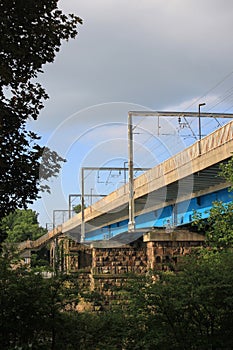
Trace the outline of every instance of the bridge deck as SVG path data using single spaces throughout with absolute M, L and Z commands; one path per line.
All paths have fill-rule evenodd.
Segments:
M 219 163 L 226 161 L 232 156 L 233 150 L 233 120 L 225 125 L 181 152 L 149 170 L 134 180 L 135 197 L 135 214 L 139 215 L 165 206 L 169 203 L 175 203 L 210 193 L 229 186 L 224 179 L 218 176 L 219 168 Z M 85 209 L 85 222 L 86 232 L 90 232 L 94 230 L 98 227 L 102 227 L 128 218 L 128 194 L 129 188 L 127 184 Z M 80 241 L 81 233 L 81 212 L 57 228 L 33 243 L 35 247 L 46 242 L 61 233 L 72 237 Z

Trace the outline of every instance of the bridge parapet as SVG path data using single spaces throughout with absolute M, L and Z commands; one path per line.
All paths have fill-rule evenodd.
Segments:
M 231 157 L 233 150 L 233 120 L 219 129 L 208 135 L 182 151 L 149 170 L 134 180 L 135 199 L 149 192 L 167 185 L 173 182 L 177 181 L 198 171 L 200 171 L 216 163 Z M 199 142 L 201 145 L 201 155 L 200 153 Z M 229 142 L 231 142 L 230 147 L 228 147 Z
M 233 120 L 225 125 L 208 135 L 201 140 L 201 149 L 202 153 L 206 153 L 210 150 L 214 149 L 232 140 L 233 138 Z
M 46 244 L 50 241 L 58 236 L 62 233 L 61 226 L 60 224 L 59 226 L 50 231 L 46 234 L 40 237 L 36 240 L 35 241 L 29 240 L 19 243 L 18 246 L 19 251 L 27 250 L 34 250 L 38 249 L 42 246 Z

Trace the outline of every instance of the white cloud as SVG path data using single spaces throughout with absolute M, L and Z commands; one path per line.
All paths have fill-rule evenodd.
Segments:
M 47 87 L 51 98 L 41 118 L 41 130 L 53 128 L 65 118 L 80 109 L 98 103 L 114 101 L 125 101 L 142 104 L 157 109 L 161 109 L 168 104 L 178 104 L 185 100 L 201 94 L 214 84 L 233 68 L 231 60 L 233 49 L 231 42 L 233 2 L 229 1 L 198 1 L 194 0 L 182 1 L 122 1 L 70 1 L 60 1 L 61 5 L 69 12 L 74 11 L 84 19 L 84 23 L 76 40 L 64 45 L 54 64 L 48 66 L 42 80 Z
M 51 97 L 37 122 L 29 125 L 50 140 L 49 144 L 63 154 L 69 153 L 70 146 L 77 143 L 76 168 L 82 163 L 83 158 L 90 159 L 88 155 L 93 145 L 101 144 L 106 133 L 106 146 L 109 140 L 121 139 L 123 131 L 121 127 L 110 127 L 110 123 L 127 123 L 127 111 L 134 109 L 143 109 L 142 105 L 155 110 L 187 108 L 192 104 L 191 109 L 196 111 L 198 104 L 198 98 L 202 96 L 207 104 L 206 109 L 214 100 L 213 96 L 223 96 L 233 84 L 232 76 L 212 92 L 211 89 L 233 69 L 232 63 L 233 51 L 232 39 L 233 25 L 233 0 L 127 0 L 68 0 L 61 0 L 60 4 L 66 12 L 74 12 L 84 20 L 84 24 L 80 27 L 78 38 L 64 44 L 54 63 L 45 67 L 45 72 L 40 78 Z M 229 96 L 219 108 L 228 108 L 233 103 Z M 101 152 L 109 154 L 116 145 L 113 141 L 114 147 L 105 147 Z M 95 158 L 96 163 L 105 161 L 97 154 Z M 106 123 L 106 130 L 96 127 Z M 111 101 L 127 101 L 122 103 L 111 103 Z M 72 167 L 66 166 L 70 173 Z

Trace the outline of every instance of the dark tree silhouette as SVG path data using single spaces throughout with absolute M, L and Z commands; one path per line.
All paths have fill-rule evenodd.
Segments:
M 73 14 L 65 15 L 58 7 L 58 0 L 15 0 L 0 0 L 0 125 L 0 219 L 17 208 L 25 208 L 37 198 L 40 190 L 49 190 L 48 185 L 43 180 L 47 180 L 52 176 L 56 176 L 64 160 L 54 151 L 39 145 L 38 141 L 40 137 L 36 133 L 27 130 L 26 123 L 29 118 L 36 120 L 43 106 L 43 102 L 48 96 L 42 86 L 35 81 L 44 64 L 52 62 L 61 45 L 62 41 L 77 37 L 77 24 L 82 23 L 81 19 Z

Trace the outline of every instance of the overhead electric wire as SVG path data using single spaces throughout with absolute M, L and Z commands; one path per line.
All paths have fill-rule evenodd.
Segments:
M 224 113 L 228 111 L 233 108 L 233 105 L 231 105 L 231 106 L 224 110 Z
M 219 86 L 233 74 L 233 71 L 232 71 L 229 73 L 221 80 L 213 87 L 206 92 L 206 93 L 199 97 L 184 110 L 186 111 L 191 107 L 199 101 L 205 97 L 211 92 Z
M 229 89 L 222 95 L 213 101 L 212 102 L 212 106 L 210 103 L 210 107 L 208 104 L 208 107 L 207 111 L 209 111 L 215 108 L 215 107 L 223 102 L 228 99 L 228 98 L 233 96 L 233 87 L 232 87 Z
M 231 87 L 223 94 L 219 97 L 211 102 L 210 106 L 206 107 L 205 108 L 207 112 L 211 110 L 228 99 L 231 99 L 233 96 L 233 87 Z M 224 82 L 232 76 L 233 70 L 225 76 L 216 84 L 204 94 L 199 97 L 185 108 L 184 111 L 185 112 L 202 99 L 207 96 Z M 191 132 L 191 135 L 186 135 L 185 138 L 189 137 L 193 137 L 197 140 L 198 138 L 191 125 L 197 118 L 192 118 L 190 122 L 187 117 L 181 115 L 181 117 L 185 122 L 185 127 L 189 128 Z M 164 150 L 164 145 L 156 143 L 150 150 L 151 154 L 155 149 L 159 151 L 162 145 L 163 151 L 159 153 L 160 158 L 165 154 L 169 153 L 169 150 Z M 148 138 L 135 148 L 134 152 L 137 152 L 140 148 L 148 143 L 152 138 L 156 137 L 154 134 L 151 134 Z M 133 131 L 144 121 L 143 117 L 137 124 L 133 126 Z M 204 128 L 205 128 L 212 123 L 212 120 L 203 124 Z M 216 117 L 214 119 L 219 126 L 223 126 Z M 158 127 L 158 136 L 164 136 L 163 133 L 159 133 L 159 125 Z M 185 137 L 180 134 L 178 129 L 178 133 L 173 135 L 178 135 L 181 137 Z M 224 111 L 225 112 L 233 107 L 233 104 Z M 144 158 L 143 167 L 150 162 L 145 162 Z M 173 121 L 178 119 L 175 117 L 170 119 Z M 166 136 L 172 136 L 172 134 L 167 134 Z M 156 138 L 157 142 L 158 138 Z M 174 127 L 174 122 L 173 125 Z
M 90 174 L 91 176 L 91 174 L 94 170 L 89 169 L 91 170 L 89 170 L 88 168 L 89 172 L 85 177 L 84 175 L 84 181 Z
M 230 77 L 232 76 L 233 72 L 232 70 L 230 73 L 229 73 L 225 76 L 216 84 L 210 89 L 202 95 L 196 99 L 189 105 L 185 108 L 185 112 L 186 111 L 189 109 L 195 104 L 205 97 L 208 96 L 209 93 L 213 91 L 225 81 Z M 191 125 L 194 120 L 192 118 L 192 120 L 189 124 L 191 130 L 192 130 Z M 209 108 L 208 110 L 212 109 L 213 108 Z M 220 122 L 219 124 L 221 125 Z M 192 132 L 194 135 L 193 131 Z M 196 138 L 197 140 L 197 137 Z

